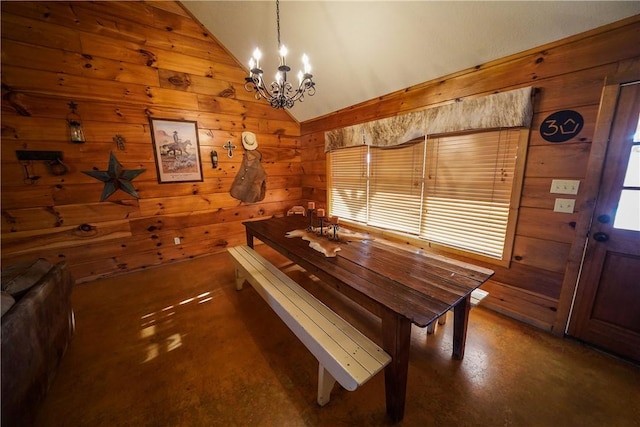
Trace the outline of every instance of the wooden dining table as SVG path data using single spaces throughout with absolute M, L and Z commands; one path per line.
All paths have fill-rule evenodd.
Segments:
M 299 238 L 286 237 L 287 232 L 306 228 L 309 224 L 309 218 L 297 215 L 244 222 L 248 247 L 253 247 L 255 237 L 320 279 L 322 283 L 335 289 L 381 318 L 381 346 L 393 359 L 385 369 L 385 393 L 387 414 L 394 423 L 403 419 L 405 406 L 410 347 L 411 324 L 424 328 L 453 308 L 454 314 L 453 341 L 453 359 L 462 359 L 464 355 L 470 304 L 470 294 L 492 276 L 494 271 L 435 254 L 401 249 L 375 240 L 342 242 L 336 257 L 327 257 L 322 253 L 309 247 L 309 242 Z

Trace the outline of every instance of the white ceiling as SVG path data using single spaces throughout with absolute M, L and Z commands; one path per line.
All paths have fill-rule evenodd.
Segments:
M 361 102 L 576 34 L 640 13 L 640 1 L 303 1 L 281 0 L 280 5 L 281 40 L 289 50 L 287 63 L 292 67 L 292 78 L 296 82 L 303 52 L 309 56 L 317 90 L 316 95 L 296 104 L 291 113 L 300 123 Z M 277 65 L 276 1 L 182 1 L 188 10 L 248 69 L 248 60 L 257 46 L 263 53 L 261 64 L 267 78 L 275 75 Z

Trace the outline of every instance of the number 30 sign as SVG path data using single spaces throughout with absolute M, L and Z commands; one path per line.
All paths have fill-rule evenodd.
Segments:
M 540 133 L 543 138 L 548 141 L 554 143 L 564 142 L 578 135 L 582 129 L 584 124 L 584 120 L 581 114 L 572 110 L 564 110 L 553 113 L 543 120 L 540 126 Z

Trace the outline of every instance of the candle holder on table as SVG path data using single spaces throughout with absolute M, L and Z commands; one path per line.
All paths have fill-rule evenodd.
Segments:
M 309 217 L 309 226 L 307 227 L 307 231 L 312 232 L 313 230 L 313 218 L 315 210 L 315 202 L 308 202 L 307 212 Z
M 323 237 L 324 233 L 324 222 L 326 218 L 325 215 L 325 209 L 321 208 L 318 208 L 316 212 L 319 222 L 319 236 Z
M 330 228 L 334 229 L 332 234 L 328 232 L 328 237 L 330 240 L 339 241 L 339 237 L 338 233 L 339 227 L 339 219 L 337 216 L 333 216 L 329 218 L 329 224 L 328 229 Z

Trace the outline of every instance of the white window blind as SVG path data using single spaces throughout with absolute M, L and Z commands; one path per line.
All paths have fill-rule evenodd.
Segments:
M 333 151 L 331 155 L 330 169 L 332 186 L 330 190 L 331 204 L 331 215 L 335 215 L 341 218 L 363 223 L 367 223 L 368 211 L 367 199 L 368 195 L 368 164 L 367 160 L 368 146 L 364 145 L 355 147 Z
M 331 151 L 330 211 L 332 215 L 371 226 L 409 234 L 439 244 L 498 259 L 503 259 L 510 213 L 515 211 L 510 208 L 516 171 L 518 145 L 522 136 L 520 128 L 498 131 L 488 131 L 459 135 L 429 138 L 425 141 L 388 148 L 361 146 Z
M 370 147 L 370 177 L 369 210 L 368 224 L 374 226 L 418 235 L 420 228 L 420 219 L 422 207 L 424 159 L 425 145 L 423 138 L 422 142 L 397 146 L 388 148 Z
M 425 182 L 425 194 L 423 218 L 420 236 L 428 240 L 494 257 L 501 258 L 505 241 L 516 162 L 517 147 L 519 139 L 519 130 L 506 130 L 451 136 L 429 139 L 427 145 L 427 168 Z

